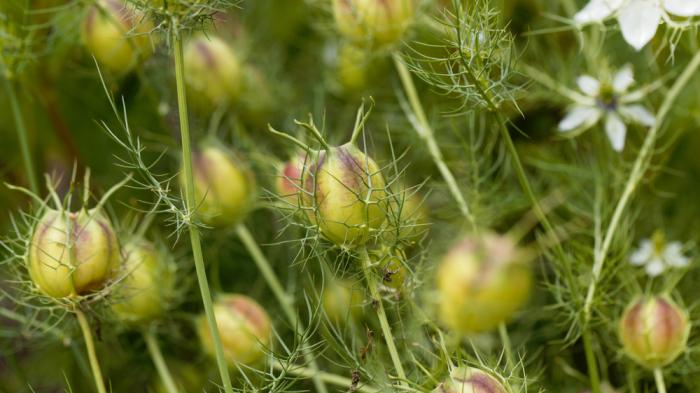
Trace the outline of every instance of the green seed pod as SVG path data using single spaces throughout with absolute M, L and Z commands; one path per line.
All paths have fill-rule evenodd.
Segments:
M 532 274 L 527 262 L 529 258 L 523 250 L 518 249 L 510 238 L 492 233 L 487 233 L 479 236 L 473 235 L 466 236 L 447 253 L 441 262 L 437 272 L 437 285 L 439 296 L 439 318 L 448 327 L 462 333 L 475 333 L 489 330 L 508 320 L 519 307 L 526 301 L 532 285 Z
M 242 67 L 238 58 L 229 45 L 220 38 L 212 35 L 198 35 L 190 40 L 186 45 L 184 52 L 185 79 L 188 90 L 188 95 L 194 105 L 200 108 L 208 108 L 228 105 L 236 100 L 240 94 L 242 82 Z
M 382 285 L 395 291 L 399 291 L 404 287 L 409 273 L 403 263 L 404 256 L 401 251 L 397 250 L 386 257 L 382 264 Z
M 304 192 L 302 198 L 305 206 L 312 208 L 312 221 L 317 223 L 322 234 L 336 244 L 347 246 L 364 244 L 368 239 L 371 231 L 379 228 L 385 220 L 385 209 L 382 205 L 385 198 L 385 181 L 376 163 L 351 143 L 319 152 L 303 175 Z
M 322 307 L 330 321 L 336 323 L 341 323 L 353 318 L 356 319 L 361 317 L 363 298 L 362 293 L 351 281 L 332 279 L 326 283 L 322 293 Z
M 686 348 L 690 330 L 690 325 L 687 313 L 666 296 L 655 296 L 637 299 L 628 306 L 619 322 L 618 329 L 619 335 L 626 353 L 639 364 L 650 369 L 662 367 L 674 361 Z
M 437 386 L 433 393 L 507 393 L 508 391 L 502 382 L 496 377 L 486 372 L 476 368 L 468 367 L 459 367 L 452 370 L 448 379 Z
M 232 151 L 213 143 L 208 143 L 192 154 L 193 174 L 198 213 L 203 222 L 213 226 L 226 226 L 235 224 L 247 213 L 252 203 L 255 191 L 255 180 L 249 170 L 237 158 Z M 181 186 L 184 190 L 184 167 L 180 175 Z
M 333 0 L 333 11 L 338 30 L 348 39 L 355 42 L 367 42 L 381 46 L 395 43 L 402 38 L 406 30 L 413 20 L 415 9 L 414 0 Z
M 121 0 L 98 0 L 96 4 L 89 8 L 85 17 L 82 27 L 82 41 L 89 52 L 94 55 L 100 65 L 105 67 L 115 74 L 126 74 L 142 61 L 151 55 L 152 51 L 150 39 L 148 34 L 153 28 L 152 23 L 136 10 Z
M 73 213 L 48 209 L 35 227 L 27 257 L 27 263 L 31 279 L 41 292 L 51 297 L 57 298 L 74 297 L 100 290 L 112 278 L 119 266 L 119 246 L 115 232 L 110 222 L 99 210 L 83 210 Z
M 123 270 L 125 275 L 116 288 L 113 294 L 115 301 L 112 305 L 112 309 L 119 318 L 127 322 L 136 323 L 148 322 L 160 316 L 167 308 L 167 303 L 174 290 L 174 273 L 172 265 L 163 252 L 150 243 L 143 240 L 133 240 L 126 243 L 123 248 Z
M 351 44 L 346 44 L 341 46 L 338 56 L 337 73 L 337 78 L 344 91 L 350 93 L 356 93 L 364 91 L 367 86 L 368 80 L 368 70 L 371 60 L 367 50 L 363 49 Z
M 244 295 L 229 294 L 218 299 L 214 305 L 214 312 L 222 343 L 226 360 L 231 365 L 239 363 L 250 366 L 258 364 L 265 355 L 265 348 L 269 346 L 272 329 L 269 317 L 263 308 L 252 299 Z M 199 335 L 206 353 L 214 357 L 215 351 L 206 318 L 203 314 L 198 320 L 197 326 Z

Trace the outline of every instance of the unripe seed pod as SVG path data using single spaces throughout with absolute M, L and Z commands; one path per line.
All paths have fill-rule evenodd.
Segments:
M 376 163 L 351 143 L 319 152 L 313 163 L 303 174 L 304 191 L 302 198 L 305 206 L 313 208 L 313 221 L 317 223 L 323 235 L 337 244 L 347 246 L 364 244 L 368 239 L 371 230 L 378 229 L 385 220 L 385 209 L 383 205 L 385 197 L 385 181 Z
M 619 334 L 626 353 L 642 366 L 652 369 L 662 367 L 672 362 L 685 350 L 690 330 L 690 325 L 687 314 L 669 298 L 664 296 L 643 297 L 630 304 L 624 312 L 618 326 Z
M 351 93 L 361 92 L 366 88 L 368 80 L 368 68 L 370 65 L 370 57 L 365 49 L 356 46 L 351 44 L 342 45 L 339 51 L 337 68 L 338 80 L 345 91 Z
M 398 291 L 402 289 L 406 281 L 408 274 L 407 270 L 402 261 L 402 255 L 389 254 L 384 262 L 382 266 L 382 284 L 386 287 Z
M 523 250 L 519 249 L 509 237 L 490 233 L 477 236 L 473 235 L 466 236 L 445 255 L 437 271 L 437 284 L 439 296 L 439 315 L 442 322 L 448 327 L 462 333 L 475 333 L 489 330 L 508 320 L 517 309 L 525 302 L 530 291 L 532 280 L 531 270 L 528 265 L 529 258 Z
M 37 223 L 32 236 L 27 262 L 31 279 L 41 292 L 53 298 L 73 297 L 100 290 L 113 276 L 119 265 L 119 246 L 115 232 L 110 222 L 99 210 L 82 210 L 76 213 L 65 212 L 48 209 Z
M 192 160 L 197 212 L 202 220 L 209 225 L 218 226 L 234 225 L 248 212 L 255 192 L 255 181 L 251 173 L 237 158 L 232 151 L 216 144 L 207 144 L 199 150 L 193 151 Z M 181 186 L 184 190 L 184 167 L 180 175 Z
M 349 281 L 345 280 L 330 279 L 326 284 L 323 290 L 322 297 L 322 307 L 330 321 L 336 323 L 341 323 L 353 318 L 359 318 L 362 313 L 362 309 L 363 297 L 361 291 Z
M 125 275 L 120 281 L 113 294 L 115 303 L 112 304 L 112 309 L 119 318 L 128 322 L 147 322 L 160 316 L 167 309 L 167 302 L 174 291 L 174 278 L 172 266 L 165 255 L 152 244 L 142 240 L 132 240 L 123 246 L 123 271 Z
M 150 39 L 148 34 L 153 28 L 152 23 L 136 10 L 121 0 L 99 0 L 96 4 L 89 8 L 82 26 L 82 41 L 90 53 L 94 55 L 100 65 L 117 74 L 124 74 L 130 71 L 143 60 L 147 58 L 152 52 Z
M 185 81 L 188 89 L 188 95 L 191 99 L 193 104 L 202 108 L 216 107 L 232 103 L 239 96 L 242 83 L 242 67 L 238 58 L 229 45 L 220 38 L 212 35 L 199 35 L 190 40 L 186 45 L 184 52 Z
M 506 393 L 508 392 L 502 382 L 494 376 L 486 372 L 476 368 L 468 367 L 458 367 L 451 371 L 449 379 L 437 386 L 433 393 Z
M 357 42 L 369 42 L 380 46 L 394 43 L 402 38 L 406 30 L 413 20 L 415 9 L 414 0 L 333 0 L 333 12 L 338 29 L 347 39 Z
M 271 333 L 271 323 L 268 315 L 262 307 L 249 297 L 241 295 L 227 295 L 217 300 L 214 306 L 214 312 L 226 360 L 231 365 L 239 363 L 250 366 L 257 365 L 265 355 L 265 348 L 269 346 Z M 205 352 L 212 356 L 216 354 L 206 317 L 203 315 L 199 318 L 197 327 Z

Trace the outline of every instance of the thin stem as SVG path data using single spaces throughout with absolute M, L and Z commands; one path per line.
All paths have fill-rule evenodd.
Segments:
M 654 375 L 658 393 L 665 393 L 667 392 L 664 379 L 663 373 L 661 369 L 657 367 L 654 371 Z
M 169 393 L 177 393 L 179 392 L 167 365 L 164 359 L 157 339 L 152 328 L 150 328 L 143 331 L 143 335 L 150 355 L 153 361 L 165 389 Z
M 269 262 L 247 228 L 243 224 L 239 224 L 236 229 L 237 234 L 252 257 L 258 268 L 281 306 L 286 317 L 298 336 L 300 336 L 305 329 L 297 314 L 294 309 L 292 298 L 286 292 L 277 277 Z M 328 391 L 323 381 L 319 376 L 320 371 L 314 354 L 312 349 L 304 346 L 303 349 L 303 356 L 313 373 L 311 377 L 318 393 L 327 393 Z
M 589 376 L 591 387 L 591 393 L 601 393 L 600 380 L 598 369 L 597 362 L 593 348 L 590 332 L 586 328 L 582 332 L 582 337 Z
M 513 357 L 512 347 L 507 328 L 505 322 L 501 322 L 499 326 L 499 334 L 504 350 L 508 367 L 512 371 L 515 366 L 514 355 Z
M 34 166 L 28 140 L 28 133 L 21 111 L 14 86 L 12 84 L 7 78 L 4 78 L 6 91 L 8 95 L 16 126 L 20 149 L 25 169 L 25 174 L 28 180 L 31 191 L 37 195 L 39 192 L 39 185 L 36 174 L 34 171 Z
M 321 371 L 321 372 L 310 369 L 305 367 L 297 366 L 286 367 L 279 362 L 275 362 L 272 366 L 276 369 L 283 372 L 300 377 L 307 378 L 312 378 L 316 376 L 323 381 L 333 385 L 345 388 L 349 388 L 353 385 L 353 381 L 349 378 L 344 377 L 339 375 Z M 382 392 L 382 389 L 375 387 L 364 385 L 358 385 L 351 391 L 362 393 L 375 393 Z
M 175 64 L 176 84 L 181 135 L 182 153 L 185 181 L 185 196 L 188 213 L 192 214 L 196 208 L 193 176 L 189 126 L 184 77 L 184 72 L 182 38 L 178 30 L 174 26 L 172 32 L 173 53 Z M 233 393 L 228 367 L 225 359 L 220 336 L 213 309 L 211 295 L 206 275 L 206 269 L 204 263 L 199 230 L 191 218 L 188 223 L 190 237 L 197 278 L 208 324 L 214 345 L 216 361 L 225 393 Z
M 435 139 L 434 133 L 430 124 L 426 116 L 419 98 L 410 72 L 397 53 L 393 53 L 393 57 L 394 63 L 402 83 L 406 95 L 410 104 L 412 112 L 415 117 L 414 127 L 420 138 L 424 140 L 433 159 L 433 160 L 446 183 L 462 214 L 470 223 L 474 224 L 474 219 L 454 176 L 445 162 L 441 151 Z
M 372 272 L 371 260 L 366 249 L 361 248 L 362 269 L 372 298 L 373 303 L 376 302 L 376 311 L 389 353 L 399 378 L 399 382 L 402 387 L 407 387 L 407 378 L 398 352 L 395 343 L 393 334 L 387 318 L 382 298 L 378 289 L 378 283 Z
M 92 372 L 98 393 L 107 393 L 98 360 L 96 355 L 92 333 L 88 322 L 84 314 L 77 306 L 74 311 L 80 326 L 84 339 Z

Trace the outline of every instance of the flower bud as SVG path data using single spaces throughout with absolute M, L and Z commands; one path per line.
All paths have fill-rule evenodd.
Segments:
M 238 363 L 250 366 L 257 364 L 265 356 L 265 348 L 269 346 L 271 333 L 271 323 L 269 317 L 263 308 L 252 299 L 243 295 L 231 294 L 218 299 L 214 305 L 214 312 L 226 360 L 231 365 Z M 197 327 L 205 352 L 212 356 L 216 354 L 206 317 L 203 315 L 199 318 Z
M 447 380 L 436 387 L 433 393 L 508 393 L 502 382 L 494 376 L 486 372 L 476 368 L 468 367 L 458 367 L 453 370 Z
M 662 367 L 672 362 L 685 350 L 690 330 L 690 325 L 686 312 L 677 305 L 670 299 L 664 296 L 640 298 L 629 305 L 624 312 L 618 326 L 619 334 L 626 353 L 642 366 L 652 369 Z
M 333 12 L 338 29 L 342 35 L 352 41 L 359 42 L 369 42 L 380 46 L 394 43 L 402 38 L 406 29 L 413 20 L 415 8 L 414 0 L 333 0 Z
M 323 290 L 322 297 L 322 307 L 330 321 L 336 323 L 341 323 L 353 318 L 359 318 L 362 313 L 362 308 L 363 298 L 362 293 L 351 281 L 344 280 L 330 279 L 326 284 Z
M 242 83 L 242 67 L 239 60 L 229 45 L 220 38 L 212 35 L 199 35 L 190 40 L 186 45 L 184 52 L 185 79 L 188 90 L 188 95 L 191 99 L 193 104 L 202 108 L 216 107 L 232 103 L 239 96 Z
M 255 182 L 253 176 L 231 151 L 215 144 L 208 144 L 201 149 L 193 152 L 192 159 L 195 194 L 197 205 L 197 212 L 202 220 L 206 223 L 215 226 L 224 226 L 234 224 L 246 214 L 251 204 L 254 194 Z M 180 178 L 183 190 L 185 178 L 183 168 Z
M 122 0 L 98 0 L 96 4 L 89 8 L 82 26 L 82 41 L 90 53 L 94 55 L 100 65 L 117 74 L 126 74 L 152 53 L 151 45 L 148 33 L 153 27 L 149 20 Z
M 112 278 L 119 265 L 119 246 L 115 232 L 107 218 L 98 210 L 83 210 L 73 213 L 48 209 L 37 223 L 32 236 L 27 262 L 31 279 L 41 292 L 55 298 L 74 297 L 102 289 L 108 280 Z
M 437 271 L 437 283 L 439 298 L 439 318 L 448 327 L 462 333 L 475 333 L 492 329 L 509 319 L 512 315 L 526 300 L 531 288 L 532 277 L 528 262 L 529 258 L 523 250 L 518 249 L 510 238 L 492 233 L 480 235 L 470 235 L 465 237 L 445 255 Z
M 346 144 L 339 147 L 334 147 L 327 151 L 321 151 L 308 169 L 303 174 L 304 191 L 302 198 L 305 206 L 313 208 L 313 221 L 317 223 L 322 234 L 337 244 L 346 246 L 364 244 L 368 239 L 371 230 L 378 229 L 385 220 L 385 210 L 382 205 L 385 197 L 385 182 L 377 164 L 352 144 Z
M 152 244 L 142 240 L 132 240 L 123 247 L 123 268 L 124 276 L 120 281 L 113 294 L 115 301 L 112 305 L 112 309 L 119 318 L 128 322 L 146 322 L 158 317 L 165 311 L 167 302 L 174 291 L 174 279 L 172 267 L 165 255 Z

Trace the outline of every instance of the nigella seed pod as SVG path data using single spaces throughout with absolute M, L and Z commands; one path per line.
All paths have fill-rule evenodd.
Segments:
M 376 163 L 351 143 L 319 152 L 317 156 L 303 173 L 303 182 L 304 188 L 302 198 L 305 208 L 311 208 L 312 221 L 316 222 L 323 235 L 336 244 L 347 246 L 364 244 L 368 239 L 371 231 L 379 228 L 385 220 L 385 209 L 383 205 L 385 197 L 385 181 Z
M 202 221 L 212 226 L 225 226 L 235 224 L 247 213 L 255 193 L 255 182 L 254 178 L 246 166 L 237 158 L 233 152 L 215 143 L 204 144 L 201 149 L 192 152 L 192 160 L 195 194 L 197 205 L 197 212 Z M 180 175 L 181 186 L 184 190 L 184 167 Z
M 238 363 L 250 366 L 258 364 L 265 355 L 265 348 L 269 346 L 272 329 L 270 320 L 268 315 L 262 307 L 252 299 L 246 296 L 230 294 L 219 298 L 214 305 L 214 312 L 226 360 L 232 366 Z M 199 318 L 197 327 L 200 338 L 206 353 L 214 357 L 215 351 L 206 317 L 203 315 Z
M 57 298 L 74 297 L 101 290 L 113 276 L 119 267 L 119 246 L 116 234 L 109 220 L 98 210 L 83 210 L 74 213 L 48 209 L 35 226 L 27 256 L 27 264 L 31 279 L 41 292 L 51 297 Z
M 354 286 L 352 282 L 346 280 L 330 279 L 326 284 L 322 293 L 322 306 L 325 313 L 329 320 L 334 323 L 343 323 L 350 319 L 361 317 L 363 298 L 362 293 L 358 287 Z
M 415 0 L 333 0 L 333 12 L 338 29 L 347 39 L 357 42 L 367 42 L 381 46 L 394 43 L 402 38 L 406 30 L 413 20 L 415 9 Z
M 150 38 L 148 34 L 153 28 L 152 23 L 140 13 L 122 0 L 100 0 L 89 8 L 82 25 L 82 41 L 90 53 L 94 55 L 100 65 L 117 74 L 126 74 L 152 53 Z
M 124 245 L 122 251 L 123 256 L 122 271 L 123 276 L 116 287 L 112 295 L 113 299 L 112 310 L 121 320 L 132 323 L 139 323 L 151 321 L 161 315 L 167 308 L 167 303 L 174 290 L 174 272 L 173 267 L 166 255 L 152 244 L 143 240 L 131 240 Z
M 662 367 L 672 362 L 685 350 L 690 330 L 690 325 L 687 313 L 683 310 L 669 298 L 665 296 L 642 297 L 631 303 L 624 312 L 618 326 L 619 335 L 626 353 L 642 366 L 652 369 Z
M 363 91 L 367 87 L 368 77 L 368 72 L 371 59 L 367 50 L 351 44 L 342 45 L 338 53 L 337 76 L 339 81 L 344 91 L 350 93 L 355 93 Z
M 459 333 L 475 333 L 489 330 L 508 320 L 527 299 L 532 283 L 532 274 L 528 263 L 529 257 L 525 251 L 518 248 L 509 237 L 490 233 L 478 235 L 469 235 L 460 240 L 444 257 L 437 271 L 437 285 L 439 300 L 439 317 L 443 324 Z
M 450 377 L 444 382 L 438 385 L 432 393 L 507 393 L 508 391 L 504 385 L 497 377 L 479 369 L 465 366 L 456 368 L 450 373 Z
M 184 57 L 185 79 L 188 90 L 188 95 L 191 99 L 193 104 L 201 108 L 210 108 L 230 104 L 239 96 L 242 83 L 242 67 L 238 58 L 229 45 L 220 38 L 212 35 L 198 35 L 188 42 L 184 50 Z

